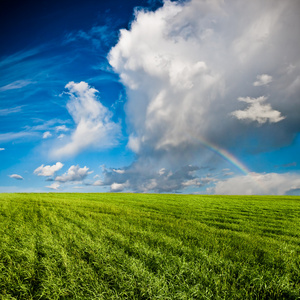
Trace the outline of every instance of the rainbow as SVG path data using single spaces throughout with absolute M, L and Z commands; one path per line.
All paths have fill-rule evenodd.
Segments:
M 201 145 L 205 147 L 211 151 L 215 153 L 227 161 L 241 171 L 244 175 L 249 176 L 263 191 L 267 190 L 265 188 L 255 175 L 255 173 L 252 173 L 246 166 L 230 153 L 226 150 L 221 148 L 210 142 L 209 142 L 203 138 L 198 137 L 194 137 L 195 139 L 199 141 Z
M 202 138 L 200 139 L 198 136 L 197 140 L 204 146 L 221 157 L 226 160 L 240 170 L 243 174 L 248 175 L 250 174 L 251 176 L 251 171 L 241 162 L 230 153 L 226 150 L 221 148 L 206 140 Z

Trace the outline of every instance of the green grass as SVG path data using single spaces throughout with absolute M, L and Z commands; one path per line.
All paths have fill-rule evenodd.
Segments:
M 220 299 L 300 299 L 300 197 L 213 196 L 136 194 L 0 194 L 0 299 Z

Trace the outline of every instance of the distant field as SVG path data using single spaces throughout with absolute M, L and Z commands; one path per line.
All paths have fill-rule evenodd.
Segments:
M 184 299 L 300 299 L 300 197 L 212 196 L 138 194 L 0 194 L 0 299 Z

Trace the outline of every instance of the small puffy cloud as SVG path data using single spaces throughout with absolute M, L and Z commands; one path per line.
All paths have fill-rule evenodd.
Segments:
M 274 123 L 276 123 L 286 118 L 278 111 L 273 109 L 272 108 L 270 104 L 261 104 L 267 100 L 267 97 L 263 96 L 257 98 L 243 97 L 239 97 L 238 100 L 250 104 L 245 110 L 237 110 L 233 112 L 232 111 L 232 115 L 236 117 L 237 119 L 242 120 L 256 121 L 260 124 L 263 124 L 267 122 Z
M 103 185 L 103 181 L 102 180 L 98 180 L 96 181 L 91 185 L 96 186 L 102 186 Z
M 63 134 L 60 134 L 57 138 L 60 140 L 61 140 L 67 135 Z
M 39 176 L 44 176 L 48 177 L 52 176 L 59 170 L 63 167 L 63 164 L 61 162 L 57 162 L 55 165 L 49 166 L 51 165 L 45 165 L 47 166 L 41 165 L 41 166 L 34 170 L 34 174 L 38 175 Z
M 158 172 L 159 175 L 161 176 L 165 174 L 166 173 L 166 169 L 165 168 L 161 168 Z
M 125 170 L 123 169 L 113 169 L 113 171 L 119 174 L 124 174 L 125 172 Z
M 95 148 L 104 148 L 111 147 L 117 144 L 117 138 L 120 133 L 120 125 L 112 121 L 112 113 L 98 101 L 97 90 L 91 87 L 85 82 L 76 83 L 74 82 L 70 82 L 65 86 L 69 90 L 68 94 L 70 98 L 69 102 L 67 104 L 67 108 L 76 125 L 76 129 L 71 134 L 64 145 L 60 146 L 52 151 L 53 157 L 73 156 L 86 149 Z M 67 127 L 60 126 L 58 131 L 67 131 Z
M 257 78 L 257 82 L 256 80 L 253 84 L 253 86 L 261 86 L 266 85 L 272 82 L 272 76 L 265 74 L 261 74 L 263 75 L 258 75 Z
M 46 186 L 46 187 L 54 190 L 58 190 L 60 188 L 60 184 L 56 182 L 52 183 L 50 186 Z
M 4 148 L 0 148 L 0 151 L 4 151 L 6 149 Z
M 61 126 L 56 126 L 55 128 L 56 132 L 61 132 L 59 131 L 65 132 L 69 131 L 69 128 L 66 127 L 66 125 L 59 125 Z
M 56 176 L 55 181 L 64 182 L 77 181 L 81 181 L 85 179 L 88 175 L 92 173 L 93 172 L 88 170 L 90 169 L 85 166 L 86 167 L 80 168 L 78 164 L 77 166 L 74 165 L 70 167 L 67 172 L 60 176 Z
M 52 135 L 50 131 L 47 131 L 43 133 L 43 139 L 46 139 L 51 137 Z
M 9 175 L 9 177 L 17 180 L 23 180 L 24 179 L 21 175 L 15 174 L 11 174 L 13 175 Z
M 284 173 L 280 174 L 276 173 L 250 173 L 250 174 L 232 177 L 227 179 L 218 181 L 215 186 L 211 191 L 216 194 L 247 195 L 282 195 L 287 194 L 291 191 L 300 188 L 300 174 L 292 173 Z
M 126 188 L 129 186 L 129 182 L 127 181 L 124 183 L 115 183 L 115 182 L 110 185 L 110 188 L 111 192 L 121 192 Z

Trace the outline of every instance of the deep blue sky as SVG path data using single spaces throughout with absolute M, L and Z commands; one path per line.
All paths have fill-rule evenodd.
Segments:
M 300 6 L 298 1 L 267 1 L 263 6 L 258 0 L 245 4 L 247 9 L 237 1 L 164 1 L 137 0 L 127 1 L 4 1 L 0 3 L 0 139 L 1 181 L 0 192 L 62 191 L 75 192 L 100 192 L 107 191 L 242 194 L 299 194 L 300 188 L 300 57 L 299 53 L 300 40 L 298 35 Z

